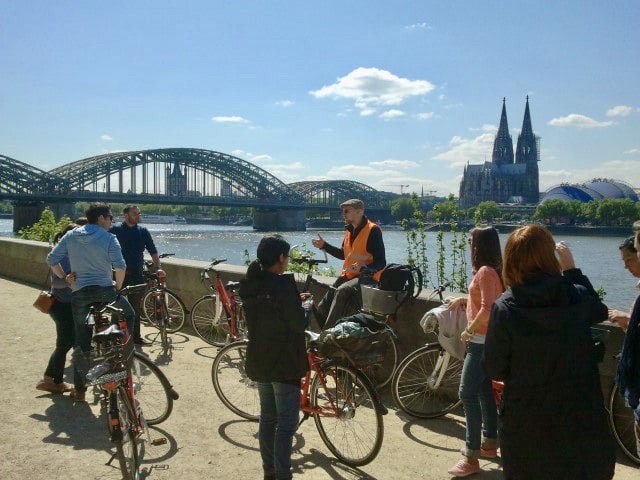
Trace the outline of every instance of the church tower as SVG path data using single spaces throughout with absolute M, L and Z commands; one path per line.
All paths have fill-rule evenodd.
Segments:
M 186 166 L 183 173 L 179 163 L 176 159 L 173 166 L 173 171 L 171 171 L 171 167 L 167 166 L 166 168 L 165 187 L 165 194 L 171 196 L 185 196 L 187 193 L 187 175 Z
M 498 166 L 513 164 L 514 160 L 513 143 L 512 138 L 509 132 L 506 110 L 506 99 L 503 97 L 503 104 L 500 122 L 499 129 L 494 141 L 492 157 L 492 163 Z
M 539 173 L 538 169 L 539 153 L 539 138 L 534 135 L 529 108 L 528 95 L 526 101 L 525 112 L 521 131 L 518 137 L 516 151 L 515 160 L 516 164 L 526 164 L 526 178 L 524 187 L 521 194 L 527 203 L 537 203 L 539 200 Z

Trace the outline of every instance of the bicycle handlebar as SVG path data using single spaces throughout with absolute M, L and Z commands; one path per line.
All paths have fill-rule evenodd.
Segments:
M 117 292 L 117 298 L 119 298 L 123 296 L 126 296 L 132 293 L 137 293 L 143 291 L 147 288 L 147 283 L 142 283 L 144 284 L 129 285 L 125 287 L 124 287 Z
M 302 263 L 306 264 L 310 267 L 321 264 L 325 264 L 328 263 L 327 253 L 323 250 L 320 251 L 323 253 L 323 259 L 316 259 L 309 255 L 302 255 L 298 257 L 290 257 L 290 261 L 294 263 Z M 296 249 L 297 245 L 295 245 L 291 248 L 291 252 Z

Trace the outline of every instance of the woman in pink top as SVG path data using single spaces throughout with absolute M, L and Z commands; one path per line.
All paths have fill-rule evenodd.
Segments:
M 466 421 L 466 445 L 461 451 L 463 458 L 447 472 L 457 477 L 464 477 L 480 471 L 479 456 L 491 458 L 497 456 L 497 412 L 491 386 L 491 380 L 485 373 L 481 364 L 491 308 L 494 302 L 504 291 L 501 275 L 502 267 L 502 258 L 498 233 L 493 227 L 473 228 L 470 238 L 471 259 L 474 275 L 469 287 L 469 295 L 455 300 L 450 304 L 450 308 L 465 308 L 468 321 L 467 328 L 461 333 L 461 341 L 467 342 L 467 351 L 462 370 L 459 394 L 464 406 Z

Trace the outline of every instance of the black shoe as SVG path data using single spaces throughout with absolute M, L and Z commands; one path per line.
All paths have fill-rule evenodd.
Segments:
M 141 337 L 139 338 L 137 338 L 133 341 L 135 345 L 147 346 L 152 344 L 148 341 Z

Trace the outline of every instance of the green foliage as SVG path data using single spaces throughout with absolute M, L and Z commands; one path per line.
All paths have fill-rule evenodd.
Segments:
M 415 201 L 417 200 L 417 196 L 415 194 L 410 197 L 401 197 L 396 199 L 392 201 L 390 209 L 392 217 L 396 220 L 400 220 L 410 218 L 415 210 Z
M 466 234 L 457 230 L 457 222 L 465 215 L 458 208 L 457 203 L 451 194 L 446 201 L 435 205 L 431 213 L 433 218 L 438 219 L 440 227 L 436 235 L 436 283 L 430 278 L 427 254 L 427 227 L 419 199 L 414 193 L 412 200 L 414 205 L 413 220 L 405 219 L 401 222 L 406 229 L 407 245 L 407 263 L 419 267 L 423 273 L 424 286 L 450 283 L 450 289 L 463 292 L 467 292 L 467 268 L 465 255 L 467 243 Z M 448 249 L 444 239 L 445 226 L 449 226 L 452 233 L 451 241 Z M 450 260 L 451 270 L 448 275 L 446 270 L 447 256 Z
M 0 202 L 0 213 L 10 213 L 13 211 L 13 207 L 11 203 L 7 201 L 4 201 Z
M 640 210 L 637 204 L 629 199 L 615 199 L 608 198 L 584 203 L 577 201 L 550 200 L 543 203 L 538 206 L 534 215 L 536 219 L 552 224 L 563 222 L 569 223 L 580 222 L 587 222 L 596 225 L 608 226 L 629 225 L 640 216 Z
M 295 258 L 308 257 L 315 258 L 315 252 L 309 249 L 305 242 L 297 246 L 290 251 L 290 257 Z M 332 266 L 328 266 L 320 268 L 317 265 L 313 267 L 314 269 L 314 273 L 324 276 L 332 277 L 337 276 L 336 268 Z M 308 274 L 308 266 L 303 263 L 298 263 L 289 261 L 288 271 L 299 274 Z M 248 266 L 254 259 L 250 253 L 245 249 L 242 256 L 244 265 Z
M 473 217 L 477 225 L 483 222 L 492 222 L 496 218 L 500 217 L 500 210 L 496 202 L 492 201 L 483 201 L 476 206 L 475 211 Z
M 52 210 L 47 206 L 42 213 L 40 218 L 37 222 L 30 226 L 22 229 L 18 232 L 21 238 L 29 240 L 33 240 L 51 243 L 55 235 L 64 229 L 72 220 L 66 215 L 57 220 Z

